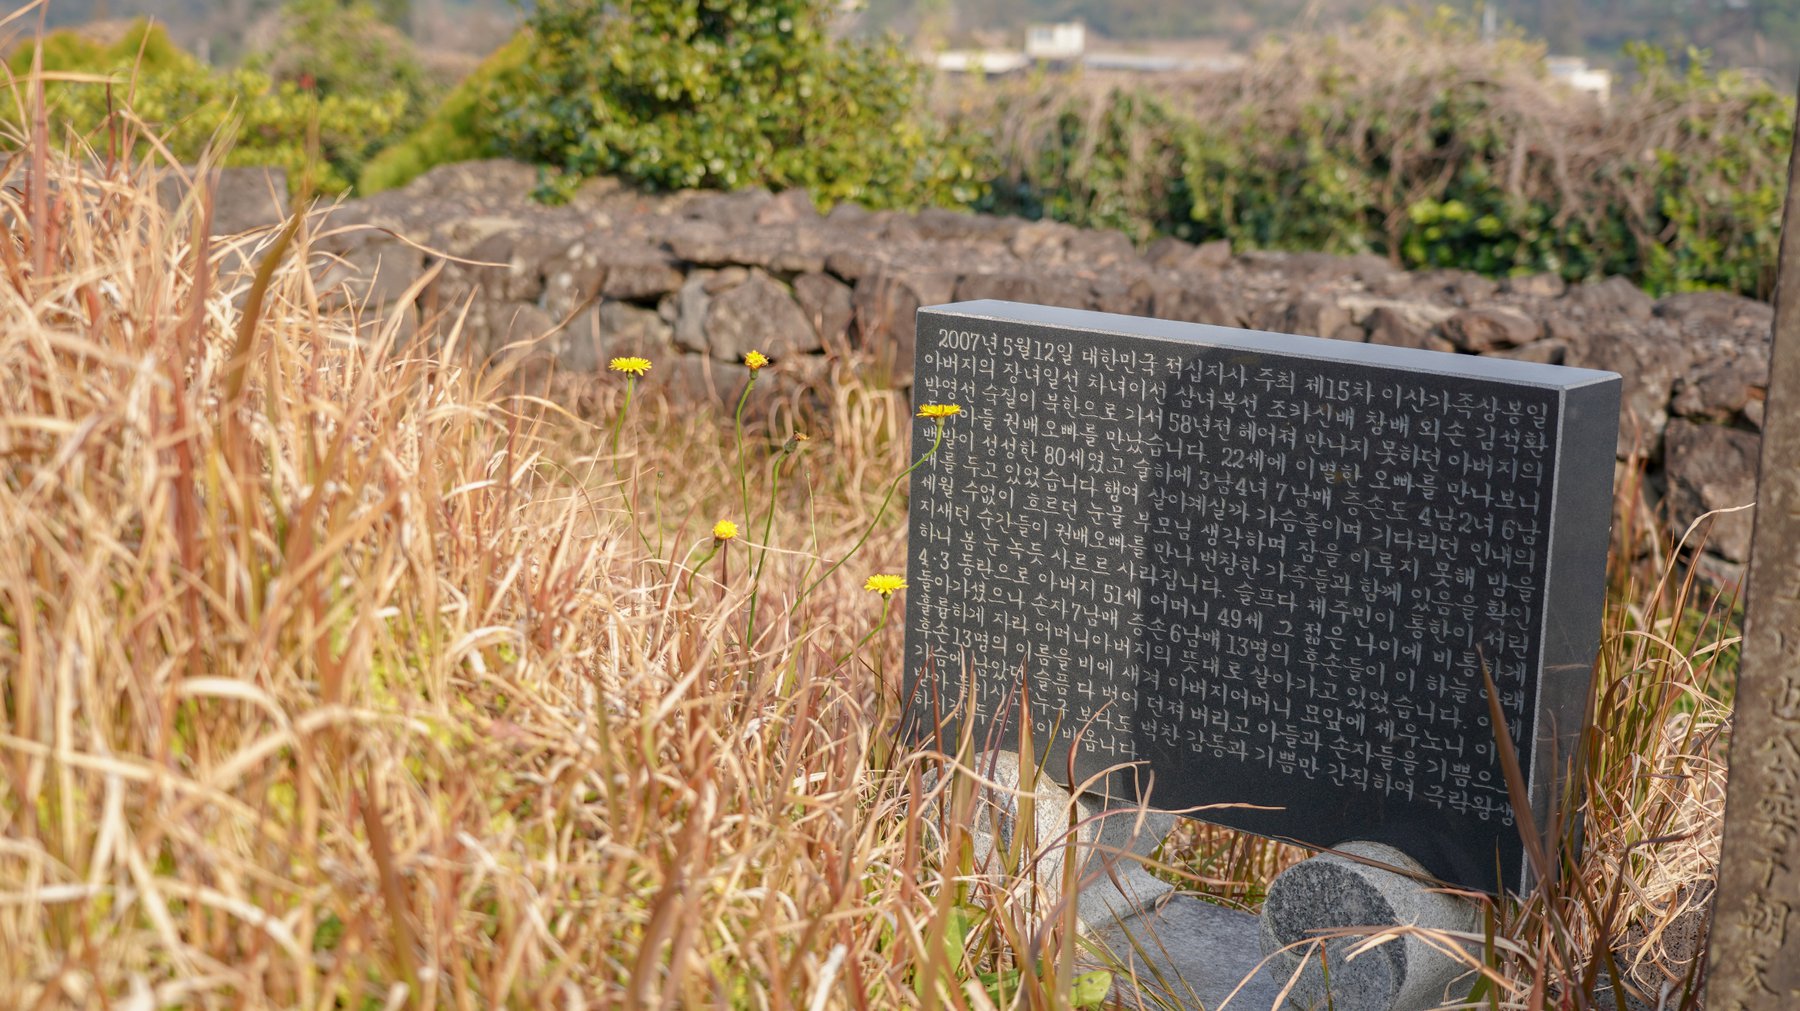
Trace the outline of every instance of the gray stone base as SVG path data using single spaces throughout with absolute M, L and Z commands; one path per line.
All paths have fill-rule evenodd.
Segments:
M 1270 884 L 1261 920 L 1262 948 L 1272 953 L 1271 964 L 1284 979 L 1299 970 L 1292 996 L 1297 1007 L 1329 1002 L 1334 1011 L 1424 1011 L 1461 996 L 1474 984 L 1473 971 L 1414 934 L 1401 934 L 1372 947 L 1369 938 L 1384 927 L 1405 925 L 1434 930 L 1467 933 L 1477 930 L 1476 907 L 1467 900 L 1430 888 L 1423 868 L 1394 847 L 1368 842 L 1350 842 L 1288 868 Z
M 979 776 L 993 785 L 980 791 L 974 817 L 974 864 L 978 871 L 994 875 L 1003 870 L 1020 828 L 1021 799 L 1029 793 L 1033 803 L 1033 835 L 1016 848 L 1035 873 L 1020 880 L 1020 885 L 1035 888 L 1040 910 L 1047 912 L 1061 900 L 1064 861 L 1072 850 L 1079 854 L 1078 918 L 1085 928 L 1103 926 L 1153 904 L 1173 891 L 1173 886 L 1147 873 L 1142 864 L 1173 828 L 1174 815 L 1127 806 L 1110 806 L 1105 799 L 1087 795 L 1072 798 L 1069 791 L 1048 777 L 1027 769 L 1023 786 L 1018 756 L 1008 750 L 980 754 L 974 764 Z M 1079 826 L 1070 832 L 1071 807 Z
M 1082 969 L 1104 968 L 1114 972 L 1113 1001 L 1128 1009 L 1203 1008 L 1207 1011 L 1271 1011 L 1286 980 L 1267 967 L 1259 940 L 1259 918 L 1253 914 L 1223 908 L 1191 895 L 1175 894 L 1156 908 L 1148 909 L 1095 931 L 1091 939 L 1096 950 Z
M 1195 896 L 1181 895 L 1141 866 L 1173 827 L 1173 815 L 1071 794 L 1048 777 L 1021 770 L 1017 754 L 998 750 L 978 756 L 974 767 L 987 785 L 978 792 L 973 839 L 976 871 L 1033 891 L 1029 898 L 1048 917 L 1060 903 L 1065 860 L 1079 858 L 1077 909 L 1085 946 L 1083 970 L 1101 968 L 1114 972 L 1113 999 L 1125 1008 L 1240 1009 L 1244 1011 L 1425 1011 L 1466 994 L 1475 977 L 1469 967 L 1404 930 L 1376 946 L 1366 941 L 1390 926 L 1470 933 L 1477 929 L 1476 905 L 1428 886 L 1422 867 L 1397 849 L 1375 843 L 1349 842 L 1291 867 L 1271 883 L 1261 916 L 1220 907 Z M 1032 837 L 1019 839 L 1025 797 L 1032 800 Z M 1034 874 L 1008 874 L 1007 860 L 1027 859 Z

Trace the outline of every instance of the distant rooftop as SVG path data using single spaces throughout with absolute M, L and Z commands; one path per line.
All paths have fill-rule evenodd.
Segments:
M 1106 72 L 1152 74 L 1188 72 L 1226 72 L 1239 69 L 1247 63 L 1245 55 L 1225 49 L 1218 40 L 1200 39 L 1123 44 L 1107 49 L 1090 49 L 1086 26 L 1080 22 L 1035 23 L 1026 27 L 1023 50 L 997 48 L 954 50 L 937 53 L 932 60 L 939 70 L 950 73 L 979 73 L 992 76 L 1014 73 L 1036 65 L 1054 68 L 1075 67 Z
M 1603 106 L 1609 101 L 1612 82 L 1612 73 L 1605 69 L 1591 67 L 1585 58 L 1571 56 L 1548 56 L 1545 62 L 1549 76 L 1554 80 L 1564 84 L 1576 92 L 1593 98 Z

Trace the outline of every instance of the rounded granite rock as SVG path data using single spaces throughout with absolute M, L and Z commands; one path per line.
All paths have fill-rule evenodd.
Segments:
M 1436 1006 L 1474 982 L 1467 968 L 1411 934 L 1368 947 L 1367 939 L 1386 928 L 1405 925 L 1467 933 L 1477 926 L 1475 905 L 1433 888 L 1414 875 L 1429 877 L 1418 863 L 1391 845 L 1353 841 L 1291 867 L 1270 884 L 1262 915 L 1262 941 L 1277 978 L 1285 979 L 1300 971 L 1288 1003 L 1300 1009 L 1330 1007 L 1337 1011 L 1419 1011 Z

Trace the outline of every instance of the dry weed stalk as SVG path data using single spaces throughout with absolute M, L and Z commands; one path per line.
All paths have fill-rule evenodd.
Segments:
M 131 998 L 159 1006 L 667 1006 L 735 1000 L 777 1006 L 883 1006 L 910 998 L 916 939 L 896 924 L 929 924 L 934 871 L 896 808 L 907 780 L 871 762 L 882 698 L 861 663 L 837 664 L 807 640 L 852 642 L 878 609 L 862 592 L 821 593 L 818 608 L 769 626 L 752 663 L 729 646 L 739 615 L 677 594 L 672 562 L 641 556 L 597 467 L 570 447 L 599 437 L 518 388 L 506 369 L 469 362 L 452 328 L 434 355 L 347 311 L 325 312 L 312 280 L 311 223 L 298 223 L 285 258 L 267 234 L 196 245 L 205 190 L 169 214 L 142 168 L 84 163 L 26 144 L 0 180 L 0 460 L 0 940 L 0 1006 L 99 1006 Z M 905 452 L 898 398 L 851 393 L 824 468 L 839 496 L 808 501 L 822 544 L 867 518 L 882 456 Z M 650 418 L 642 464 L 688 470 L 716 448 L 667 414 Z M 791 550 L 774 558 L 773 586 L 794 586 L 817 555 Z M 243 312 L 257 263 L 270 265 L 260 314 Z M 701 508 L 705 480 L 690 502 L 664 502 L 665 515 Z

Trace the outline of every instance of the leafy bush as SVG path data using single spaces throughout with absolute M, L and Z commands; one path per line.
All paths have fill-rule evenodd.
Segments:
M 381 151 L 369 162 L 358 181 L 358 190 L 365 194 L 398 187 L 437 165 L 496 156 L 501 152 L 493 128 L 503 95 L 518 95 L 524 87 L 524 69 L 534 50 L 531 34 L 522 31 L 485 59 L 470 76 L 456 86 L 410 135 Z
M 315 181 L 325 191 L 346 189 L 367 156 L 395 131 L 405 114 L 406 98 L 399 90 L 380 95 L 322 94 L 293 82 L 277 83 L 257 70 L 215 71 L 170 42 L 163 30 L 140 20 L 114 45 L 101 45 L 70 31 L 51 34 L 41 41 L 46 72 L 105 76 L 109 83 L 50 80 L 44 90 L 55 136 L 96 137 L 128 95 L 132 112 L 155 132 L 178 160 L 194 161 L 218 139 L 228 143 L 227 165 L 280 165 L 296 185 L 309 168 L 308 134 L 316 128 L 320 158 Z M 27 44 L 9 58 L 7 67 L 20 78 L 31 68 L 33 46 Z M 0 111 L 0 124 L 17 117 L 17 107 L 8 102 Z
M 90 72 L 135 66 L 145 73 L 175 72 L 189 69 L 193 59 L 171 41 L 162 27 L 140 20 L 111 44 L 104 43 L 78 30 L 55 31 L 44 37 L 38 45 L 27 44 L 16 47 L 5 61 L 13 76 L 22 78 L 30 70 L 35 50 L 41 49 L 43 70 L 50 72 Z
M 557 167 L 573 178 L 612 173 L 650 188 L 805 187 L 824 203 L 850 199 L 872 205 L 965 204 L 979 196 L 981 174 L 968 154 L 925 116 L 919 106 L 920 71 L 895 48 L 834 39 L 828 27 L 835 6 L 823 0 L 646 0 L 617 8 L 593 0 L 545 0 L 529 21 L 535 43 L 523 90 L 503 96 L 496 145 L 502 154 Z
M 1571 280 L 1609 274 L 1628 275 L 1655 292 L 1720 287 L 1765 297 L 1772 288 L 1779 217 L 1793 122 L 1792 101 L 1731 73 L 1709 73 L 1698 53 L 1677 73 L 1662 52 L 1638 47 L 1639 81 L 1608 110 L 1560 93 L 1542 72 L 1542 50 L 1517 41 L 1485 44 L 1452 20 L 1418 23 L 1385 16 L 1340 39 L 1300 38 L 1265 51 L 1240 75 L 1132 87 L 1002 88 L 966 125 L 1000 137 L 1007 165 L 985 207 L 1122 229 L 1142 237 L 1161 232 L 1192 239 L 1229 238 L 1238 246 L 1385 253 L 1409 267 L 1457 267 L 1493 274 L 1555 272 Z
M 374 97 L 390 100 L 397 94 L 403 97 L 404 107 L 399 128 L 410 130 L 422 120 L 426 109 L 436 101 L 439 89 L 418 59 L 407 36 L 387 22 L 377 8 L 364 0 L 290 0 L 282 6 L 279 31 L 273 43 L 250 63 L 280 84 L 292 83 L 325 96 Z

